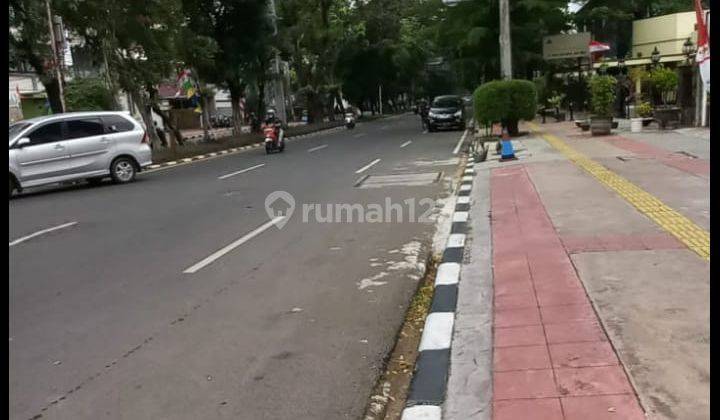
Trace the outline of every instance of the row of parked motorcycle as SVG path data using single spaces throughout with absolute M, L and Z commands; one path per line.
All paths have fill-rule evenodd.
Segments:
M 216 115 L 210 115 L 210 122 L 213 127 L 220 128 L 229 128 L 233 126 L 233 122 L 232 117 L 227 115 L 218 114 Z

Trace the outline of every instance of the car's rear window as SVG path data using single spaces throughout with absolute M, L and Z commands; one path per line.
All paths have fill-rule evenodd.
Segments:
M 439 108 L 441 108 L 456 107 L 460 105 L 460 100 L 457 98 L 438 98 L 433 101 L 432 107 Z
M 131 131 L 135 128 L 133 123 L 122 117 L 114 115 L 104 116 L 103 118 L 107 131 L 111 133 L 114 132 L 120 132 Z

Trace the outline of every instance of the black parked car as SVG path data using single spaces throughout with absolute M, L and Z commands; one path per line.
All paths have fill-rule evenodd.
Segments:
M 445 95 L 434 98 L 430 106 L 428 117 L 428 131 L 432 132 L 442 128 L 465 130 L 466 114 L 464 101 L 460 96 L 452 95 Z

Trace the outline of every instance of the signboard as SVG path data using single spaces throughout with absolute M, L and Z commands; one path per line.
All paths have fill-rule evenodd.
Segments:
M 591 34 L 587 32 L 572 34 L 562 34 L 543 37 L 543 58 L 546 60 L 565 59 L 572 58 L 587 57 L 589 53 L 588 47 L 591 41 Z

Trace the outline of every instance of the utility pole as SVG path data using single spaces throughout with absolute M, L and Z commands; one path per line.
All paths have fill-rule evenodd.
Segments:
M 51 41 L 51 45 L 53 54 L 54 67 L 58 86 L 61 105 L 61 112 L 65 112 L 66 108 L 64 97 L 64 90 L 62 73 L 60 66 L 61 62 L 57 46 L 57 39 L 55 33 L 50 5 L 50 0 L 45 0 L 47 12 L 49 33 Z M 63 37 L 63 34 L 59 35 Z
M 274 88 L 277 113 L 284 125 L 287 121 L 285 106 L 285 99 L 283 82 L 281 72 L 281 58 L 278 50 L 276 50 L 274 61 Z M 270 0 L 271 14 L 273 25 L 273 35 L 277 37 L 278 33 L 277 26 L 277 18 L 275 2 L 274 0 Z
M 500 39 L 499 37 L 500 51 L 501 77 L 505 80 L 512 79 L 512 57 L 511 42 L 510 27 L 509 4 L 509 0 L 499 0 L 500 22 Z

